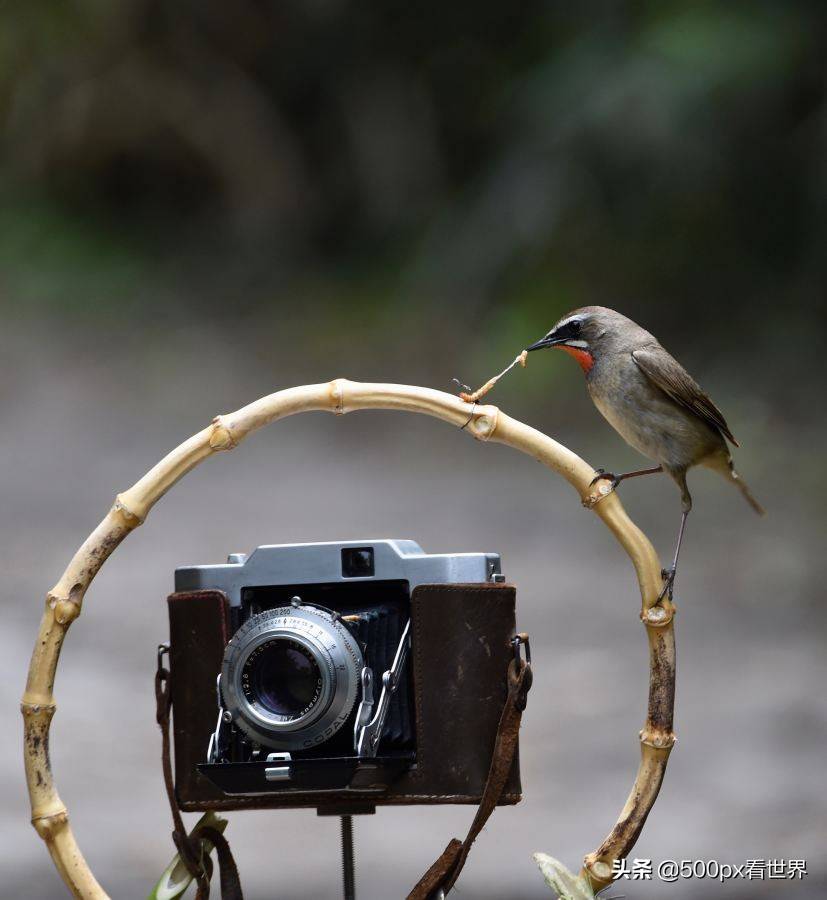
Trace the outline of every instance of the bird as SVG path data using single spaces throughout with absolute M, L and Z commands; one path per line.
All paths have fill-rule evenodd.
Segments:
M 609 479 L 613 490 L 625 479 L 664 472 L 676 482 L 681 494 L 681 521 L 671 566 L 662 572 L 664 583 L 659 600 L 668 594 L 672 599 L 679 556 L 692 500 L 687 484 L 687 471 L 694 466 L 703 466 L 718 472 L 737 487 L 755 512 L 763 516 L 766 512 L 735 468 L 729 446 L 739 446 L 721 411 L 679 362 L 667 352 L 654 336 L 632 320 L 618 312 L 602 306 L 587 306 L 575 310 L 562 317 L 544 337 L 525 349 L 529 351 L 558 347 L 574 358 L 583 370 L 589 394 L 599 412 L 629 445 L 656 463 L 654 467 L 618 474 L 598 469 L 592 484 L 603 478 Z

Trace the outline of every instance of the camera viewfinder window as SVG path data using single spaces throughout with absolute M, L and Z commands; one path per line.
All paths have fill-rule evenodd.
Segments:
M 374 575 L 374 552 L 372 547 L 361 547 L 357 548 L 343 548 L 341 552 L 342 556 L 342 571 L 343 577 L 370 577 Z

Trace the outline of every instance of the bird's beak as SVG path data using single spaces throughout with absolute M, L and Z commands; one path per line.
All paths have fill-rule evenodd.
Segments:
M 526 349 L 530 351 L 562 345 L 567 343 L 568 341 L 578 339 L 579 322 L 575 322 L 568 320 L 556 326 L 544 337 L 527 348 Z
M 559 334 L 556 330 L 552 330 L 545 337 L 526 348 L 528 352 L 541 349 L 553 347 L 563 343 L 567 340 L 567 336 Z

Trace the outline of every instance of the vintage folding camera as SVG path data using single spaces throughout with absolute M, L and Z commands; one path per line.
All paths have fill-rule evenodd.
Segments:
M 379 803 L 479 803 L 507 690 L 506 673 L 515 648 L 515 588 L 504 583 L 498 554 L 425 554 L 413 540 L 367 541 L 260 546 L 251 555 L 231 554 L 226 564 L 178 568 L 175 573 L 175 593 L 170 596 L 170 661 L 177 800 L 183 810 L 310 806 L 336 813 L 370 811 Z M 517 757 L 501 802 L 514 803 L 521 797 Z

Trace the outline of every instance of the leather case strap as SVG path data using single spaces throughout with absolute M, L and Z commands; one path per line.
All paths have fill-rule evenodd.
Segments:
M 532 682 L 532 671 L 529 663 L 515 657 L 508 669 L 508 694 L 499 723 L 488 774 L 480 805 L 464 840 L 452 839 L 443 852 L 408 895 L 407 900 L 431 900 L 441 892 L 444 897 L 454 885 L 466 861 L 473 843 L 497 805 L 510 773 L 517 747 L 518 736 L 522 713 L 526 705 L 527 694 Z
M 172 702 L 171 679 L 170 672 L 163 665 L 163 654 L 167 648 L 163 645 L 159 648 L 157 669 L 155 675 L 156 719 L 162 734 L 162 765 L 165 787 L 173 821 L 172 839 L 182 861 L 197 885 L 196 900 L 208 900 L 210 893 L 210 882 L 212 874 L 212 865 L 209 855 L 202 858 L 201 849 L 204 837 L 212 842 L 219 859 L 222 900 L 243 900 L 238 870 L 227 840 L 222 833 L 210 827 L 202 829 L 198 838 L 194 840 L 187 834 L 175 793 L 170 752 L 170 714 Z

